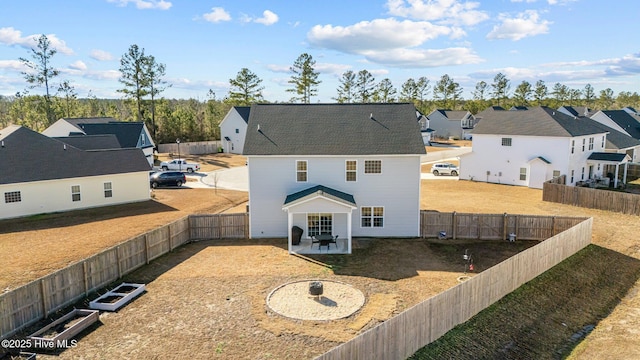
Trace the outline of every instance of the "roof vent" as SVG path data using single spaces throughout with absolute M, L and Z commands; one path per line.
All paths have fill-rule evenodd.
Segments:
M 370 119 L 373 120 L 373 113 L 370 113 Z
M 261 131 L 260 124 L 258 124 L 257 127 L 257 131 L 260 132 Z
M 1 141 L 1 147 L 4 148 L 5 146 L 4 141 Z
M 63 144 L 63 148 L 66 152 L 67 149 L 66 144 Z

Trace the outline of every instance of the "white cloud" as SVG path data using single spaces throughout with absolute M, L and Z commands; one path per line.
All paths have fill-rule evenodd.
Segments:
M 115 3 L 119 6 L 126 6 L 130 3 L 135 4 L 136 8 L 144 10 L 145 9 L 154 9 L 167 10 L 172 7 L 172 3 L 167 1 L 161 0 L 106 0 L 111 3 Z
M 27 68 L 21 61 L 17 60 L 0 60 L 0 69 L 8 69 L 18 71 L 25 71 L 28 69 Z
M 476 9 L 480 6 L 480 2 L 464 2 L 457 0 L 388 0 L 386 5 L 391 15 L 414 19 L 429 21 L 433 21 L 445 24 L 453 24 L 471 26 L 489 19 L 488 13 Z
M 99 61 L 108 61 L 113 60 L 113 55 L 109 52 L 97 49 L 95 49 L 91 51 L 90 56 L 92 58 Z
M 18 46 L 29 49 L 37 49 L 38 39 L 42 34 L 35 34 L 23 37 L 21 31 L 17 30 L 12 27 L 6 27 L 4 28 L 0 28 L 0 43 L 10 46 Z M 50 47 L 63 54 L 69 55 L 73 54 L 73 50 L 66 45 L 65 41 L 61 40 L 54 34 L 46 34 L 47 37 L 50 43 Z
M 484 60 L 476 54 L 471 49 L 465 48 L 427 49 L 404 49 L 395 49 L 384 51 L 368 51 L 363 54 L 369 61 L 396 67 L 420 68 L 427 67 L 434 67 L 481 63 Z
M 308 42 L 316 47 L 332 49 L 348 53 L 361 53 L 365 51 L 392 49 L 407 47 L 415 47 L 440 36 L 452 34 L 452 30 L 448 27 L 435 25 L 428 22 L 399 21 L 393 18 L 387 19 L 378 19 L 371 21 L 363 21 L 351 26 L 315 25 L 307 35 Z
M 263 17 L 255 19 L 254 22 L 266 25 L 267 26 L 277 23 L 279 19 L 278 15 L 269 10 L 265 10 L 263 13 Z
M 551 22 L 545 20 L 541 20 L 537 11 L 533 10 L 527 10 L 527 11 L 520 13 L 514 18 L 509 18 L 506 14 L 501 14 L 500 17 L 501 23 L 493 27 L 492 31 L 487 36 L 488 39 L 510 39 L 514 41 L 520 40 L 526 37 L 548 33 Z
M 269 70 L 273 72 L 280 73 L 289 73 L 290 69 L 290 65 L 283 65 L 269 64 L 265 67 Z
M 83 61 L 79 60 L 69 65 L 69 68 L 76 70 L 82 70 L 80 71 L 87 70 L 87 66 Z
M 231 17 L 229 13 L 222 8 L 220 7 L 214 7 L 210 13 L 204 13 L 203 18 L 207 21 L 211 22 L 216 23 L 224 21 L 230 21 Z

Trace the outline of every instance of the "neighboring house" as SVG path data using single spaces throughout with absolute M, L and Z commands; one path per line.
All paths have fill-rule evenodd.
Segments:
M 317 251 L 318 245 L 311 242 L 311 237 L 323 233 L 338 235 L 338 242 L 330 251 L 341 253 L 352 253 L 351 237 L 419 237 L 420 189 L 420 156 L 426 153 L 420 134 L 415 107 L 411 104 L 389 104 L 261 104 L 251 106 L 244 152 L 248 159 L 249 189 L 250 237 L 255 238 L 288 237 L 290 253 L 306 253 Z M 302 241 L 297 245 L 292 238 L 292 226 L 303 229 Z
M 579 117 L 591 117 L 595 112 L 591 109 L 587 107 L 571 106 L 562 106 L 556 110 L 570 116 Z
M 0 131 L 0 169 L 11 169 L 0 173 L 0 219 L 19 217 L 43 213 L 48 213 L 104 206 L 148 200 L 150 198 L 148 174 L 149 166 L 142 151 L 136 148 L 94 151 L 83 150 L 23 127 L 12 125 Z
M 58 138 L 62 138 L 74 136 L 114 135 L 120 145 L 116 148 L 138 148 L 142 149 L 150 166 L 153 166 L 154 161 L 153 154 L 155 145 L 147 128 L 144 122 L 121 122 L 109 117 L 100 117 L 96 118 L 61 118 L 42 132 L 46 136 Z M 104 145 L 101 144 L 95 146 L 87 145 L 87 143 L 83 142 L 87 148 L 97 149 Z
M 632 114 L 625 110 L 601 110 L 590 117 L 592 119 L 600 123 L 630 136 L 636 139 L 640 139 L 640 117 Z
M 417 110 L 416 114 L 418 121 L 423 142 L 424 145 L 430 145 L 435 132 L 434 130 L 430 128 L 429 123 L 429 119 L 425 116 L 419 112 Z
M 437 137 L 444 138 L 470 139 L 472 136 L 473 129 L 478 122 L 474 116 L 469 111 L 455 111 L 441 109 L 432 111 L 427 117 L 429 120 L 429 127 L 436 132 Z
M 604 165 L 621 165 L 631 160 L 624 154 L 620 156 L 605 152 L 606 141 L 609 131 L 588 118 L 584 117 L 577 118 L 546 107 L 535 107 L 528 110 L 518 111 L 499 111 L 487 112 L 480 123 L 474 128 L 473 148 L 471 153 L 460 156 L 460 179 L 542 188 L 542 184 L 549 179 L 562 175 L 567 175 L 567 185 L 574 185 L 578 182 L 602 177 Z
M 605 152 L 627 154 L 629 157 L 631 162 L 636 162 L 640 161 L 640 140 L 634 138 L 626 134 L 611 128 L 596 121 L 591 122 L 596 126 L 607 132 L 605 148 Z
M 230 109 L 220 124 L 220 131 L 223 147 L 225 153 L 242 154 L 244 145 L 247 127 L 247 123 L 249 119 L 250 107 L 246 106 L 235 106 Z

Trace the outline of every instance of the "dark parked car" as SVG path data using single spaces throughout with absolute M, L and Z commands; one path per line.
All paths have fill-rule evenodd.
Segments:
M 157 172 L 151 175 L 150 176 L 150 185 L 152 188 L 156 188 L 159 186 L 173 186 L 171 185 L 179 186 L 183 185 L 186 181 L 185 173 L 179 172 L 167 171 L 169 172 Z

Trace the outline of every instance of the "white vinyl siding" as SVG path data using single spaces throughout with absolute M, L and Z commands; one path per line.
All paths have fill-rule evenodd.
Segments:
M 289 195 L 316 185 L 322 185 L 351 195 L 355 198 L 357 208 L 352 211 L 352 236 L 419 236 L 420 155 L 403 155 L 397 156 L 377 155 L 373 157 L 350 155 L 325 157 L 317 156 L 307 158 L 309 183 L 299 183 L 291 172 L 300 156 L 249 156 L 249 187 L 250 237 L 255 238 L 288 237 L 288 213 L 282 209 L 285 198 Z M 342 228 L 335 228 L 346 223 L 346 216 L 333 211 L 344 211 L 344 206 L 331 201 L 320 201 L 322 208 L 314 206 L 309 208 L 307 213 L 333 213 L 334 232 L 341 237 L 346 236 L 346 225 Z M 372 205 L 385 207 L 384 228 L 360 228 L 360 206 Z M 378 160 L 384 163 L 384 173 L 375 175 L 364 175 L 364 160 Z M 348 159 L 358 161 L 357 182 L 345 181 L 345 163 Z M 293 225 L 306 229 L 306 215 L 298 216 L 294 215 Z M 310 235 L 306 231 L 304 236 Z

